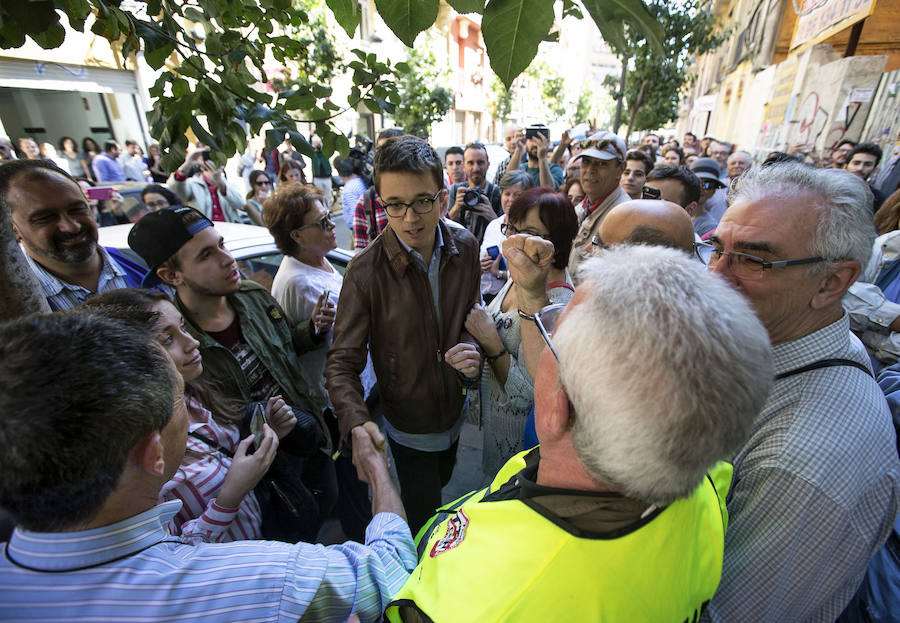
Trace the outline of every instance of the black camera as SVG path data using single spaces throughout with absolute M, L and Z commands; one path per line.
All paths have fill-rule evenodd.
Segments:
M 463 200 L 463 204 L 468 208 L 473 208 L 478 204 L 479 198 L 483 193 L 480 189 L 475 188 L 473 189 L 467 189 L 464 194 Z

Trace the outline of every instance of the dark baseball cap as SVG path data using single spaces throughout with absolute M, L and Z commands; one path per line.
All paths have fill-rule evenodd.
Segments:
M 718 162 L 711 158 L 697 158 L 691 166 L 690 169 L 696 176 L 702 180 L 711 180 L 716 182 L 721 189 L 727 186 L 719 180 L 720 170 Z
M 148 213 L 135 223 L 128 235 L 128 246 L 141 256 L 148 265 L 149 271 L 142 281 L 142 286 L 150 288 L 161 282 L 155 271 L 160 265 L 174 255 L 179 249 L 199 232 L 208 227 L 213 227 L 213 223 L 197 210 L 186 207 L 179 207 Z M 188 225 L 183 224 L 186 219 L 192 213 L 197 215 L 200 219 Z

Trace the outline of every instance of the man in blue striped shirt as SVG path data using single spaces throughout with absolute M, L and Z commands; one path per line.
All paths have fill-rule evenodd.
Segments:
M 30 317 L 0 326 L 0 436 L 5 450 L 0 454 L 0 506 L 10 511 L 19 524 L 0 556 L 0 621 L 110 620 L 117 621 L 345 621 L 353 613 L 363 621 L 376 621 L 391 596 L 405 581 L 417 560 L 401 502 L 388 472 L 380 435 L 361 426 L 353 431 L 354 461 L 360 477 L 372 486 L 374 518 L 366 532 L 366 546 L 355 543 L 333 546 L 250 541 L 222 544 L 185 545 L 165 528 L 180 506 L 178 501 L 158 504 L 159 489 L 176 471 L 185 450 L 187 426 L 182 380 L 150 330 L 148 318 L 105 318 L 82 311 L 52 316 Z

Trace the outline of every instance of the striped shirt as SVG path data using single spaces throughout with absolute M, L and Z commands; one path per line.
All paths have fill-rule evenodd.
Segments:
M 44 292 L 51 309 L 55 311 L 72 309 L 80 305 L 89 298 L 96 294 L 115 289 L 128 287 L 125 277 L 126 273 L 110 256 L 108 252 L 101 245 L 96 246 L 102 258 L 102 266 L 98 284 L 97 291 L 93 292 L 83 287 L 65 282 L 56 277 L 25 253 L 26 260 L 37 278 Z
M 216 501 L 232 461 L 229 457 L 190 435 L 187 440 L 187 451 L 178 470 L 172 480 L 164 485 L 160 494 L 161 501 L 178 500 L 182 502 L 181 510 L 174 516 L 170 526 L 170 533 L 180 535 L 185 542 L 228 542 L 261 538 L 261 514 L 258 502 L 252 490 L 247 494 L 238 508 L 228 508 L 217 505 Z M 189 430 L 234 453 L 241 440 L 237 426 L 215 422 L 209 411 L 193 398 L 187 398 L 187 405 L 191 420 Z
M 354 542 L 331 546 L 260 541 L 189 545 L 168 534 L 166 527 L 181 505 L 173 500 L 106 527 L 70 533 L 35 533 L 16 528 L 0 559 L 0 621 L 18 621 L 201 622 L 247 622 L 344 621 L 354 612 L 363 621 L 377 621 L 391 596 L 401 587 L 416 564 L 416 553 L 408 526 L 398 515 L 379 513 L 367 527 L 365 546 Z
M 892 422 L 885 399 L 872 377 L 855 367 L 841 366 L 816 369 L 777 380 L 768 401 L 757 418 L 752 436 L 734 459 L 734 477 L 727 498 L 728 521 L 721 584 L 700 620 L 727 621 L 834 621 L 852 597 L 863 577 L 868 561 L 883 544 L 897 516 L 900 473 Z M 772 348 L 777 375 L 826 359 L 852 359 L 868 366 L 868 357 L 860 341 L 850 333 L 847 313 L 840 320 L 808 335 Z

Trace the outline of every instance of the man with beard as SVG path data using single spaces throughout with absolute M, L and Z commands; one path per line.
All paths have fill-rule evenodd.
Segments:
M 10 218 L 15 235 L 25 252 L 27 260 L 42 287 L 51 310 L 63 310 L 77 307 L 88 298 L 100 292 L 139 284 L 143 272 L 113 250 L 108 250 L 98 245 L 98 229 L 90 207 L 79 185 L 65 172 L 48 160 L 17 160 L 0 166 L 0 206 Z
M 464 150 L 463 166 L 467 181 L 450 186 L 449 197 L 452 205 L 449 211 L 449 218 L 466 227 L 481 243 L 488 223 L 503 214 L 501 203 L 501 192 L 499 187 L 486 180 L 489 163 L 487 149 L 479 142 L 474 142 L 467 145 Z M 466 198 L 468 190 L 469 198 L 467 203 Z

